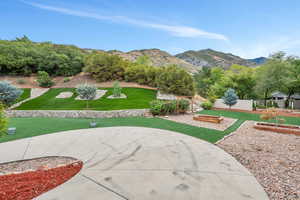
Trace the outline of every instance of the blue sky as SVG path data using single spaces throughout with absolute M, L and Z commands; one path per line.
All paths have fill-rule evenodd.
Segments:
M 189 50 L 197 50 L 207 48 L 228 52 L 247 58 L 252 58 L 260 56 L 267 56 L 271 53 L 281 50 L 294 55 L 300 56 L 300 10 L 300 0 L 279 1 L 272 0 L 193 0 L 97 0 L 1 0 L 0 5 L 1 10 L 0 15 L 0 39 L 11 39 L 25 35 L 36 41 L 50 41 L 63 44 L 74 44 L 80 47 L 109 50 L 116 49 L 124 51 L 128 51 L 136 49 L 159 48 L 173 54 Z

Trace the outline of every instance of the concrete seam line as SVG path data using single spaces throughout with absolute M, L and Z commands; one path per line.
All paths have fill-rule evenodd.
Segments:
M 32 140 L 31 138 L 28 142 L 28 143 L 22 157 L 22 159 L 24 159 L 28 150 Z
M 83 174 L 80 175 L 92 182 L 105 189 L 113 193 L 126 200 L 128 200 L 130 199 L 121 194 L 115 191 L 104 185 L 89 177 Z

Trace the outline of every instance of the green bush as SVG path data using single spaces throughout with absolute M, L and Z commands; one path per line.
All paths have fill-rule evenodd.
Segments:
M 39 71 L 37 77 L 37 81 L 40 87 L 50 87 L 54 85 L 54 83 L 48 73 L 44 71 Z
M 201 106 L 204 110 L 208 110 L 212 109 L 213 105 L 213 103 L 208 100 L 206 101 L 204 101 L 201 105 Z
M 81 99 L 86 100 L 86 108 L 90 107 L 89 106 L 89 101 L 94 99 L 96 95 L 97 88 L 95 86 L 87 84 L 81 84 L 76 87 L 76 91 L 78 95 Z
M 153 100 L 155 101 L 151 101 L 150 104 L 150 111 L 154 116 L 158 115 L 162 115 L 162 107 L 164 103 L 164 101 L 158 100 Z
M 105 53 L 93 52 L 93 53 L 87 56 L 85 60 L 85 66 L 84 71 L 90 73 L 98 82 L 102 82 L 116 80 L 124 80 L 124 73 L 125 69 L 129 64 L 129 62 L 124 60 L 120 57 L 116 55 L 110 55 Z
M 176 66 L 176 65 L 172 65 L 162 69 L 162 71 L 158 77 L 157 79 L 157 83 L 159 88 L 162 92 L 171 94 L 187 96 L 193 96 L 195 91 L 193 78 L 188 72 L 183 69 Z
M 189 109 L 190 103 L 189 101 L 185 99 L 180 99 L 182 100 L 178 100 L 177 103 L 178 108 L 181 113 L 184 113 Z
M 117 80 L 114 84 L 113 89 L 114 87 L 113 92 L 113 97 L 120 97 L 121 95 L 122 88 L 121 88 L 119 83 Z
M 1 102 L 0 105 L 0 137 L 4 135 L 6 133 L 8 122 L 8 120 L 5 114 L 4 108 L 5 108 L 3 104 Z
M 181 113 L 185 113 L 189 108 L 189 101 L 185 100 L 177 100 L 169 101 L 155 100 L 151 102 L 150 103 L 150 112 L 154 115 L 159 115 L 174 114 L 179 112 Z

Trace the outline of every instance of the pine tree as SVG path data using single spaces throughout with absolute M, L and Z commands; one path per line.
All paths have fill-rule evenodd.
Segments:
M 230 108 L 237 103 L 238 97 L 236 94 L 234 89 L 230 88 L 224 93 L 224 96 L 222 97 L 224 104 L 228 105 L 229 107 Z

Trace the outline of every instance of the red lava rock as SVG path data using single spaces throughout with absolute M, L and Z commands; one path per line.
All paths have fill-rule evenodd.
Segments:
M 81 169 L 83 165 L 82 161 L 76 160 L 73 162 L 65 165 L 61 165 L 56 167 L 49 168 L 46 166 L 42 166 L 38 167 L 35 171 L 29 171 L 0 175 L 0 200 L 30 200 L 58 186 L 67 181 L 77 174 Z

